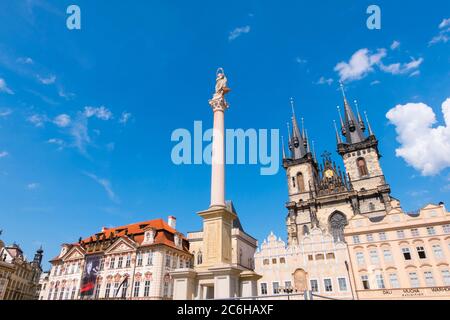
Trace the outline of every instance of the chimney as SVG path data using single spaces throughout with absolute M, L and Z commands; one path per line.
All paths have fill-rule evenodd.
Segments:
M 168 224 L 171 228 L 176 229 L 176 217 L 172 216 L 169 216 L 168 219 Z
M 104 232 L 110 228 L 104 227 L 103 226 L 101 232 Z

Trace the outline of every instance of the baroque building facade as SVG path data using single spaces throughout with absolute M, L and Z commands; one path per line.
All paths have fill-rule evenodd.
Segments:
M 38 298 L 39 290 L 39 280 L 42 270 L 41 266 L 43 255 L 43 251 L 41 247 L 35 254 L 33 261 L 29 262 L 26 258 L 20 246 L 16 244 L 9 246 L 5 246 L 1 240 L 0 243 L 0 300 L 34 300 Z
M 298 244 L 289 246 L 283 241 L 271 233 L 258 249 L 255 255 L 255 272 L 263 276 L 258 282 L 258 296 L 263 299 L 286 299 L 285 295 L 288 289 L 292 290 L 290 299 L 304 299 L 303 292 L 310 291 L 316 295 L 315 299 L 353 299 L 355 294 L 350 270 L 348 253 L 346 244 L 342 241 L 335 241 L 328 232 L 314 227 L 309 233 L 300 237 Z
M 112 228 L 104 228 L 99 232 L 89 237 L 72 244 L 63 244 L 60 254 L 50 261 L 52 265 L 48 278 L 42 280 L 42 290 L 40 296 L 45 300 L 108 299 L 149 300 L 172 299 L 173 289 L 173 281 L 169 273 L 176 268 L 192 265 L 192 256 L 189 250 L 189 244 L 186 238 L 176 230 L 176 217 L 169 216 L 168 222 L 158 219 Z
M 371 219 L 362 215 L 353 216 L 345 230 L 345 239 L 348 244 L 350 259 L 353 271 L 357 297 L 363 299 L 450 299 L 450 214 L 442 203 L 437 205 L 427 205 L 416 213 L 405 213 L 398 204 L 382 219 Z

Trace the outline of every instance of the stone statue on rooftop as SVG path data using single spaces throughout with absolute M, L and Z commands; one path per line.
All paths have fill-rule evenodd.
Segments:
M 216 73 L 216 81 L 215 92 L 212 100 L 216 100 L 223 99 L 225 94 L 227 94 L 230 90 L 231 89 L 227 87 L 227 78 L 224 72 L 223 68 L 219 68 Z

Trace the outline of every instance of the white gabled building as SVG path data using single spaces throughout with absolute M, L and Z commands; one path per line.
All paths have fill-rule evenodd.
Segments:
M 90 299 L 171 299 L 173 287 L 170 273 L 173 269 L 192 265 L 192 256 L 189 250 L 189 244 L 185 237 L 175 229 L 177 220 L 171 216 L 167 223 L 161 219 L 142 222 L 114 228 L 104 228 L 99 232 L 85 239 L 73 244 L 64 244 L 59 255 L 51 260 L 52 267 L 45 287 L 40 295 L 45 300 Z

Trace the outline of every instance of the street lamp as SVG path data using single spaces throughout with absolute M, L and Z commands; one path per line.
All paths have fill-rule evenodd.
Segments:
M 289 283 L 289 285 L 285 287 L 281 287 L 278 289 L 278 293 L 283 292 L 287 294 L 288 298 L 289 301 L 290 299 L 290 293 L 291 295 L 294 291 L 297 292 L 296 288 L 295 290 Z

